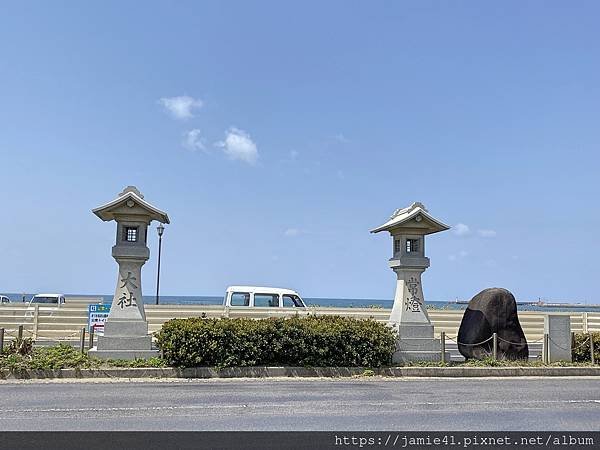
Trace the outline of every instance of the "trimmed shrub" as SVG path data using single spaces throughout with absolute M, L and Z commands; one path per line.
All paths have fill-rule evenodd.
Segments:
M 591 362 L 589 333 L 575 333 L 574 345 L 572 347 L 572 356 L 574 362 Z M 600 363 L 600 332 L 593 332 L 592 335 L 594 346 L 594 356 L 596 364 Z
M 395 336 L 392 329 L 371 319 L 363 320 L 335 316 L 313 317 L 273 318 L 256 320 L 244 318 L 228 319 L 204 319 L 200 318 L 174 319 L 165 323 L 157 335 L 159 346 L 167 363 L 179 367 L 212 366 L 222 367 L 276 365 L 294 366 L 373 367 L 389 364 L 395 348 Z

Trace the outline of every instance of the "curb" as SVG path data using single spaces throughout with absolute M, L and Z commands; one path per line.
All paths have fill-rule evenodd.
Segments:
M 549 377 L 578 376 L 600 376 L 600 367 L 391 367 L 370 369 L 358 367 L 316 367 L 312 368 L 300 367 L 236 367 L 219 369 L 212 367 L 199 367 L 195 368 L 132 368 L 32 370 L 15 373 L 0 370 L 0 379 L 70 379 L 93 378 L 240 378 L 301 377 L 311 378 L 318 377 L 337 378 L 363 376 L 366 370 L 371 370 L 373 375 L 388 377 L 436 377 L 453 378 L 476 377 L 534 377 L 545 376 Z

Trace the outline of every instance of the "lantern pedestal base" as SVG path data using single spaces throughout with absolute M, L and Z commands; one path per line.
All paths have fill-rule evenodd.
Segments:
M 139 358 L 146 359 L 155 357 L 159 357 L 159 350 L 155 349 L 151 350 L 98 350 L 97 347 L 92 347 L 88 352 L 89 355 L 97 358 L 104 359 L 116 359 L 131 360 Z
M 132 320 L 130 319 L 113 318 L 109 317 L 105 323 L 104 330 L 104 337 L 124 337 L 122 338 L 131 337 L 144 337 L 148 336 L 148 324 L 145 320 L 137 319 Z
M 441 362 L 441 351 L 397 351 L 392 358 L 392 364 L 402 364 L 407 362 L 426 361 L 437 362 Z M 450 353 L 445 351 L 445 362 L 450 362 Z
M 148 322 L 141 320 L 130 320 L 118 319 L 109 317 L 105 324 L 104 335 L 99 335 L 97 346 L 89 350 L 89 355 L 104 359 L 125 359 L 129 360 L 137 358 L 149 358 L 159 356 L 159 351 L 152 346 L 152 336 L 148 334 Z
M 430 324 L 404 324 L 400 323 L 395 327 L 398 331 L 398 337 L 396 345 L 396 351 L 392 357 L 392 363 L 402 363 L 416 361 L 441 361 L 441 344 L 440 339 L 434 338 L 434 327 Z M 450 356 L 449 352 L 445 352 L 444 361 L 450 361 Z

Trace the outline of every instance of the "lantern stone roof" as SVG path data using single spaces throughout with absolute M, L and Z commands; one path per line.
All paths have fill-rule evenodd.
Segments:
M 371 233 L 377 233 L 383 231 L 390 231 L 405 228 L 418 229 L 425 234 L 430 234 L 450 229 L 449 226 L 431 216 L 423 204 L 419 202 L 415 202 L 408 207 L 395 210 L 389 220 L 380 226 L 372 230 Z
M 150 221 L 155 220 L 159 222 L 169 224 L 170 222 L 167 214 L 144 200 L 142 193 L 134 186 L 127 186 L 119 195 L 117 198 L 91 211 L 104 221 L 116 220 L 114 219 L 119 216 L 136 215 L 146 216 Z

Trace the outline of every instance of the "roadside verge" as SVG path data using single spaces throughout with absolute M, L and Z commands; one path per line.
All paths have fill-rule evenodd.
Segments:
M 365 377 L 373 376 L 398 377 L 492 377 L 587 376 L 600 376 L 600 366 L 598 367 L 389 367 L 372 369 L 355 367 L 349 368 L 319 367 L 246 367 L 220 368 L 208 367 L 186 368 L 122 368 L 88 369 L 26 370 L 16 372 L 0 371 L 0 379 L 56 379 L 95 378 L 257 378 L 280 377 Z

